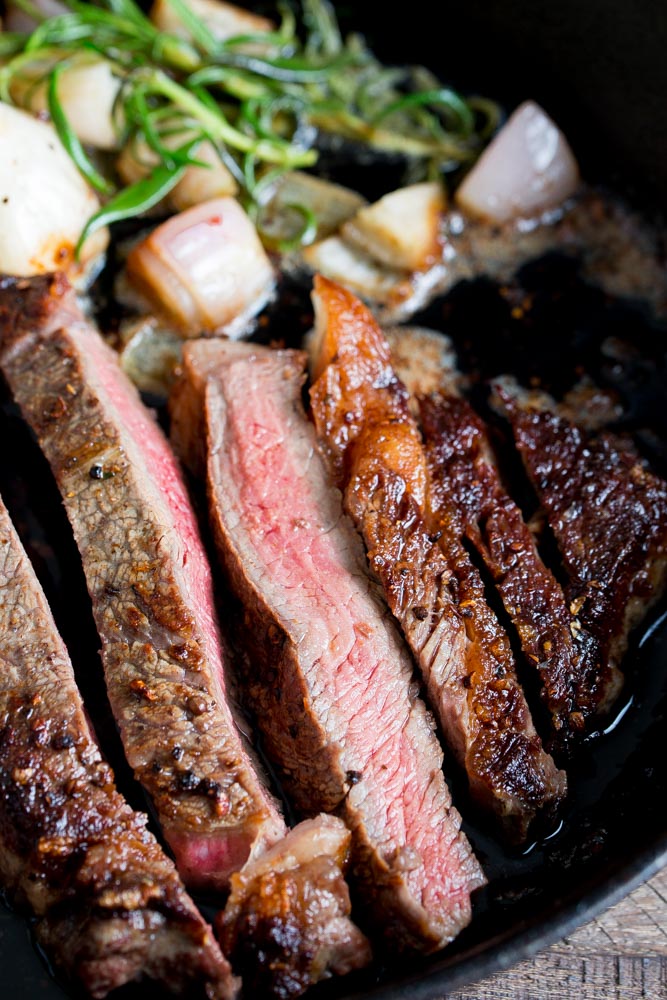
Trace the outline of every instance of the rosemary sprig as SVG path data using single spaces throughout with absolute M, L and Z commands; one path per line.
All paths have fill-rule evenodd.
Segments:
M 188 165 L 187 154 L 193 146 L 191 141 L 175 152 L 182 154 L 177 165 L 159 165 L 145 178 L 121 190 L 94 214 L 87 222 L 76 246 L 75 255 L 77 259 L 85 241 L 97 230 L 113 223 L 134 217 L 153 208 L 175 187 L 182 178 Z
M 81 173 L 95 190 L 102 194 L 108 195 L 113 193 L 113 187 L 96 169 L 86 154 L 77 136 L 70 125 L 58 99 L 57 88 L 59 77 L 68 64 L 64 60 L 56 65 L 50 74 L 48 90 L 48 106 L 51 119 L 58 135 L 65 149 L 72 159 Z
M 358 36 L 343 38 L 332 6 L 325 0 L 303 0 L 300 24 L 291 7 L 282 7 L 279 27 L 220 40 L 186 0 L 168 0 L 183 27 L 183 36 L 160 31 L 134 0 L 66 0 L 68 12 L 41 20 L 32 0 L 14 0 L 40 22 L 30 35 L 0 35 L 0 98 L 8 103 L 24 99 L 46 81 L 49 113 L 63 145 L 89 183 L 109 200 L 89 222 L 81 241 L 100 225 L 147 211 L 175 186 L 189 166 L 206 166 L 196 161 L 196 148 L 203 141 L 211 143 L 239 183 L 246 207 L 257 206 L 269 183 L 286 170 L 312 167 L 317 160 L 319 133 L 337 134 L 376 149 L 401 153 L 411 161 L 410 177 L 433 177 L 473 161 L 497 124 L 498 106 L 482 98 L 465 99 L 422 68 L 383 67 Z M 149 176 L 126 188 L 99 173 L 78 139 L 59 99 L 59 79 L 80 57 L 107 59 L 121 84 L 113 115 L 119 147 L 148 148 L 152 158 Z M 293 210 L 305 220 L 296 237 L 301 240 L 312 238 L 313 220 L 297 207 Z

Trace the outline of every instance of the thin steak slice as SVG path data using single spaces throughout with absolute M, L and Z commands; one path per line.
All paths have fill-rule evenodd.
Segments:
M 351 905 L 348 887 L 342 873 L 348 862 L 351 834 L 340 819 L 325 815 L 302 822 L 260 859 L 250 861 L 231 880 L 231 894 L 225 909 L 215 923 L 225 949 L 243 975 L 245 989 L 253 995 L 271 994 L 284 1000 L 301 995 L 309 986 L 333 975 L 344 975 L 367 964 L 372 957 L 368 941 L 349 919 Z
M 201 341 L 186 345 L 184 382 L 174 401 L 182 409 L 181 433 L 189 416 L 196 434 L 196 406 L 203 413 L 208 439 L 208 480 L 213 528 L 230 583 L 245 606 L 244 640 L 251 656 L 245 684 L 269 754 L 278 765 L 286 789 L 300 813 L 307 816 L 319 810 L 340 815 L 352 833 L 352 876 L 360 903 L 370 909 L 369 919 L 399 946 L 428 951 L 444 946 L 471 918 L 470 892 L 485 880 L 463 833 L 442 773 L 442 753 L 415 684 L 411 660 L 385 608 L 377 600 L 357 535 L 342 513 L 339 492 L 331 487 L 301 402 L 305 357 L 297 352 L 276 352 L 241 344 Z
M 108 693 L 130 765 L 151 798 L 167 841 L 173 849 L 181 875 L 189 884 L 211 888 L 224 887 L 230 873 L 284 834 L 285 826 L 276 805 L 263 786 L 243 744 L 226 698 L 222 654 L 215 617 L 210 570 L 176 461 L 157 424 L 119 368 L 114 353 L 81 314 L 71 290 L 62 276 L 4 280 L 0 288 L 0 368 L 53 469 L 80 552 L 98 629 Z
M 555 402 L 546 398 L 544 393 L 533 394 L 499 381 L 495 387 L 496 395 L 511 424 L 516 444 L 558 545 L 565 570 L 570 580 L 567 595 L 573 615 L 599 640 L 605 663 L 618 667 L 627 648 L 629 635 L 664 592 L 667 581 L 667 484 L 650 471 L 629 443 L 609 433 L 593 434 L 558 413 Z
M 115 789 L 110 768 L 104 763 L 85 716 L 68 653 L 58 633 L 43 592 L 0 499 L 0 824 L 0 880 L 17 904 L 34 916 L 36 938 L 52 962 L 95 997 L 103 997 L 125 983 L 148 976 L 173 993 L 188 989 L 201 998 L 233 998 L 238 986 L 211 932 L 186 893 L 175 868 L 146 827 L 146 816 L 134 812 Z
M 565 778 L 543 748 L 517 677 L 508 639 L 486 602 L 483 583 L 462 544 L 456 527 L 430 508 L 430 485 L 425 453 L 416 423 L 408 408 L 407 391 L 393 371 L 388 343 L 368 310 L 350 292 L 319 277 L 315 286 L 316 327 L 313 348 L 316 379 L 311 389 L 311 405 L 320 443 L 337 484 L 344 490 L 344 506 L 364 539 L 370 565 L 382 583 L 389 606 L 399 621 L 420 669 L 444 735 L 466 773 L 474 799 L 497 818 L 510 841 L 523 841 L 536 820 L 549 823 L 565 792 Z
M 541 693 L 550 715 L 555 735 L 554 746 L 565 750 L 573 738 L 587 732 L 595 718 L 609 709 L 620 689 L 621 675 L 613 666 L 603 661 L 599 643 L 582 625 L 566 601 L 561 587 L 540 557 L 532 533 L 524 521 L 520 510 L 504 489 L 495 462 L 485 426 L 467 401 L 462 398 L 435 393 L 420 400 L 421 420 L 433 490 L 433 503 L 439 510 L 448 510 L 454 522 L 458 517 L 462 532 L 472 543 L 492 575 L 505 608 L 516 627 L 527 662 L 537 670 L 542 686 Z

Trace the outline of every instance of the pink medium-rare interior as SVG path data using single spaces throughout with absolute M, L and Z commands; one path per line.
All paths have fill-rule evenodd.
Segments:
M 239 831 L 226 831 L 224 836 L 184 835 L 171 831 L 168 838 L 171 847 L 178 862 L 179 873 L 188 887 L 195 889 L 217 889 L 222 892 L 228 888 L 230 874 L 240 871 L 251 855 L 256 854 L 253 850 L 252 831 L 245 827 Z M 280 842 L 279 833 L 271 843 Z
M 224 367 L 225 404 L 215 386 L 209 388 L 209 413 L 224 409 L 227 417 L 209 430 L 212 436 L 211 463 L 219 490 L 221 514 L 232 537 L 245 536 L 244 555 L 251 554 L 246 569 L 260 592 L 263 578 L 269 572 L 276 611 L 296 639 L 315 710 L 333 741 L 342 746 L 342 767 L 363 773 L 364 779 L 350 790 L 348 802 L 361 808 L 376 841 L 381 844 L 388 860 L 403 853 L 408 867 L 416 852 L 424 863 L 405 875 L 411 891 L 428 911 L 451 910 L 458 902 L 467 907 L 470 885 L 460 873 L 459 860 L 448 856 L 460 850 L 451 825 L 442 823 L 442 784 L 430 777 L 441 765 L 438 752 L 431 763 L 418 758 L 414 729 L 429 726 L 421 712 L 416 721 L 407 692 L 412 664 L 372 595 L 355 534 L 341 511 L 339 494 L 327 486 L 325 469 L 316 448 L 312 427 L 293 405 L 300 396 L 300 376 L 294 376 L 287 387 L 283 375 L 273 381 L 283 388 L 284 400 L 270 377 L 262 379 L 262 363 L 242 361 Z

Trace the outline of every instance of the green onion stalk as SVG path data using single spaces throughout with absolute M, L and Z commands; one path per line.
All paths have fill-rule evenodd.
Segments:
M 160 31 L 134 0 L 65 0 L 68 12 L 46 19 L 30 0 L 13 0 L 38 23 L 31 34 L 7 33 L 0 35 L 0 100 L 27 105 L 36 88 L 45 84 L 49 116 L 64 147 L 83 176 L 102 198 L 102 208 L 87 222 L 78 246 L 99 227 L 140 215 L 159 203 L 177 184 L 189 166 L 208 166 L 195 158 L 198 145 L 209 142 L 240 185 L 241 199 L 261 227 L 261 206 L 275 181 L 286 171 L 315 167 L 319 133 L 341 136 L 375 150 L 399 153 L 411 161 L 411 178 L 440 176 L 473 162 L 499 122 L 498 106 L 485 98 L 465 98 L 420 67 L 384 67 L 356 34 L 343 39 L 333 8 L 324 0 L 301 0 L 300 19 L 291 7 L 279 6 L 280 21 L 276 28 L 220 39 L 185 0 L 168 0 L 183 29 L 178 35 Z M 119 147 L 148 148 L 152 156 L 143 179 L 122 187 L 117 177 L 102 173 L 76 135 L 58 95 L 62 73 L 81 59 L 105 59 L 120 83 L 113 116 Z M 304 206 L 291 206 L 293 216 L 301 220 L 289 247 L 311 241 L 317 225 Z

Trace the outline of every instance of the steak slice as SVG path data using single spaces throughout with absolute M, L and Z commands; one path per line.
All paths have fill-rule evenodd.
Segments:
M 349 859 L 350 833 L 340 819 L 324 815 L 301 823 L 260 859 L 250 861 L 231 880 L 231 893 L 226 908 L 216 921 L 217 930 L 227 952 L 243 975 L 246 990 L 255 995 L 272 995 L 283 998 L 299 996 L 312 984 L 333 975 L 344 975 L 367 964 L 371 959 L 371 950 L 367 940 L 349 919 L 351 906 L 348 888 L 342 873 Z
M 496 394 L 509 419 L 520 454 L 555 537 L 569 581 L 567 595 L 571 611 L 599 642 L 604 662 L 614 668 L 618 667 L 627 648 L 629 635 L 664 592 L 667 584 L 667 483 L 652 474 L 628 442 L 609 433 L 595 435 L 560 415 L 553 400 L 545 407 L 545 395 L 510 389 L 509 383 L 497 383 Z
M 216 621 L 210 571 L 177 463 L 157 424 L 119 368 L 115 354 L 80 313 L 71 290 L 62 276 L 4 280 L 0 289 L 0 364 L 13 394 L 53 469 L 80 552 L 102 647 L 107 689 L 129 763 L 150 797 L 181 874 L 188 884 L 215 889 L 226 885 L 230 873 L 285 833 L 285 826 L 276 805 L 261 782 L 243 744 L 226 697 L 222 654 Z
M 321 445 L 337 483 L 344 492 L 344 505 L 365 541 L 370 565 L 381 581 L 390 608 L 399 621 L 418 664 L 444 735 L 465 772 L 475 801 L 496 816 L 509 840 L 521 842 L 537 819 L 549 823 L 565 792 L 565 777 L 542 747 L 516 674 L 509 640 L 486 602 L 483 583 L 460 540 L 459 530 L 440 510 L 434 515 L 430 508 L 430 483 L 425 453 L 417 426 L 408 408 L 407 391 L 392 370 L 389 345 L 368 310 L 347 291 L 320 277 L 315 284 L 316 331 L 314 348 L 316 380 L 311 389 L 312 410 Z
M 128 982 L 146 977 L 158 980 L 170 993 L 188 989 L 200 998 L 233 998 L 238 986 L 210 930 L 187 895 L 174 867 L 146 827 L 146 817 L 133 811 L 114 787 L 112 771 L 103 761 L 87 721 L 66 648 L 57 631 L 45 597 L 3 505 L 0 500 L 0 663 L 0 879 L 16 903 L 35 917 L 36 938 L 52 962 L 95 997 L 102 997 Z
M 538 671 L 542 696 L 550 715 L 555 735 L 554 746 L 565 750 L 573 737 L 584 734 L 596 717 L 608 710 L 619 692 L 622 677 L 614 667 L 604 662 L 598 641 L 583 627 L 567 603 L 561 587 L 541 559 L 532 534 L 519 509 L 502 485 L 484 424 L 465 399 L 438 393 L 420 399 L 421 420 L 433 488 L 432 499 L 439 510 L 446 510 L 478 552 L 493 578 L 506 610 L 515 625 L 527 663 Z
M 219 550 L 233 589 L 245 605 L 244 639 L 250 654 L 245 688 L 263 734 L 266 751 L 277 764 L 286 789 L 300 813 L 307 816 L 319 810 L 340 815 L 352 833 L 352 876 L 360 903 L 371 911 L 368 918 L 399 946 L 428 951 L 444 946 L 471 918 L 470 892 L 485 880 L 463 833 L 442 773 L 442 753 L 413 679 L 412 662 L 385 608 L 378 602 L 355 531 L 341 512 L 339 492 L 331 486 L 301 401 L 305 359 L 303 354 L 214 341 L 201 341 L 185 346 L 185 382 L 174 401 L 197 427 L 196 406 L 203 412 L 208 440 L 208 482 L 212 519 Z

